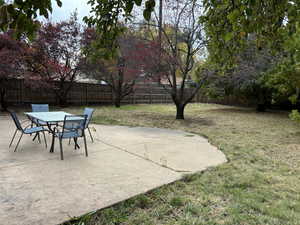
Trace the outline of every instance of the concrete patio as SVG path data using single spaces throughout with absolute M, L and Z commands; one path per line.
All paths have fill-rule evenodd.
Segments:
M 89 153 L 89 157 L 84 157 L 82 140 L 78 140 L 82 149 L 74 150 L 73 145 L 68 145 L 66 139 L 64 145 L 64 155 L 65 160 L 61 161 L 60 158 L 58 141 L 56 141 L 55 152 L 51 153 L 45 148 L 44 143 L 32 142 L 32 136 L 24 135 L 17 152 L 13 152 L 14 144 L 9 150 L 8 145 L 15 129 L 13 122 L 10 117 L 0 115 L 0 218 L 1 224 L 12 225 L 52 225 L 61 223 L 75 216 L 79 216 L 88 212 L 102 208 L 179 179 L 186 173 L 192 173 L 227 162 L 223 153 L 209 143 L 205 138 L 189 133 L 163 129 L 150 128 L 92 125 L 92 132 L 95 139 L 93 144 L 87 135 Z M 48 144 L 50 144 L 50 136 L 48 135 Z

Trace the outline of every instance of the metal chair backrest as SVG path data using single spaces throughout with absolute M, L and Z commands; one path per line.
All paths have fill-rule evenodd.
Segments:
M 32 110 L 32 112 L 49 112 L 49 105 L 47 104 L 31 104 Z
M 92 108 L 85 108 L 84 111 L 84 115 L 87 115 L 87 119 L 85 124 L 85 128 L 87 128 L 91 120 L 93 113 L 95 110 Z
M 87 115 L 66 115 L 64 119 L 64 121 L 62 135 L 63 136 L 65 132 L 75 132 L 80 136 L 82 136 L 85 128 L 85 124 L 87 119 Z
M 19 120 L 16 113 L 14 112 L 10 112 L 10 114 L 15 124 L 17 129 L 23 132 L 23 129 Z

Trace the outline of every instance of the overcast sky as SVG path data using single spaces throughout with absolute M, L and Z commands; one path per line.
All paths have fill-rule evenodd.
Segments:
M 89 15 L 90 8 L 88 4 L 87 3 L 88 0 L 62 0 L 62 8 L 58 7 L 55 1 L 56 0 L 52 0 L 53 7 L 53 11 L 51 16 L 50 19 L 55 22 L 58 22 L 62 20 L 68 19 L 71 13 L 74 12 L 75 9 L 77 9 L 78 15 L 78 19 L 81 21 L 83 17 Z

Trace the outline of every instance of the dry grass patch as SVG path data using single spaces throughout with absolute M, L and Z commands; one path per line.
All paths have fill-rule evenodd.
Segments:
M 94 123 L 107 124 L 167 128 L 187 131 L 207 137 L 212 144 L 217 146 L 225 153 L 229 160 L 227 164 L 187 177 L 182 180 L 129 200 L 107 209 L 105 209 L 81 219 L 82 224 L 89 225 L 116 224 L 128 225 L 153 224 L 157 225 L 168 224 L 172 225 L 229 224 L 266 224 L 291 225 L 300 224 L 300 125 L 288 119 L 288 112 L 278 112 L 256 113 L 253 109 L 206 104 L 190 104 L 186 110 L 186 121 L 175 121 L 175 107 L 171 105 L 145 105 L 123 106 L 120 110 L 113 107 L 98 107 L 94 117 Z M 77 112 L 82 109 L 68 107 L 68 111 Z M 80 224 L 78 219 L 75 223 Z

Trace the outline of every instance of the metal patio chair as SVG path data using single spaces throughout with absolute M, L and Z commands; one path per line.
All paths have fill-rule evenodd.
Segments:
M 32 110 L 32 112 L 49 112 L 49 105 L 47 104 L 31 104 Z M 39 126 L 44 126 L 48 125 L 43 121 L 40 121 L 36 119 L 32 119 L 32 123 L 34 123 L 31 125 L 35 124 Z
M 85 108 L 84 111 L 84 115 L 87 115 L 87 119 L 85 125 L 85 129 L 89 130 L 88 131 L 92 142 L 94 142 L 93 137 L 90 130 L 89 125 L 90 122 L 94 111 L 96 111 L 92 108 Z
M 65 159 L 64 158 L 63 155 L 63 151 L 62 140 L 65 139 L 69 139 L 73 138 L 75 143 L 75 150 L 77 145 L 78 147 L 77 140 L 78 138 L 83 137 L 84 141 L 85 149 L 85 154 L 87 158 L 88 154 L 87 146 L 85 132 L 85 124 L 87 119 L 87 115 L 66 115 L 64 119 L 64 121 L 61 132 L 56 126 L 55 131 L 55 137 L 59 138 L 60 146 L 61 160 Z
M 91 120 L 93 113 L 95 110 L 92 108 L 85 108 L 84 111 L 84 113 L 82 114 L 87 115 L 87 119 L 84 127 L 88 130 L 90 137 L 92 142 L 94 142 L 94 140 L 89 127 L 89 124 Z M 71 142 L 71 137 L 69 140 L 69 145 Z
M 10 143 L 9 148 L 10 148 L 16 135 L 16 134 L 18 131 L 21 132 L 21 135 L 14 150 L 15 153 L 17 149 L 23 135 L 24 134 L 34 134 L 34 133 L 38 134 L 41 132 L 43 133 L 46 149 L 47 147 L 47 143 L 44 131 L 46 131 L 48 130 L 41 126 L 31 127 L 30 127 L 31 125 L 26 126 L 28 127 L 23 128 L 20 121 L 19 120 L 15 112 L 10 112 L 10 114 L 16 126 L 16 129 L 12 139 Z
M 49 105 L 47 104 L 31 104 L 32 112 L 49 112 Z M 32 123 L 31 122 L 31 126 L 32 128 L 34 124 L 37 126 L 47 126 L 47 123 L 43 121 L 38 120 L 33 118 L 28 118 L 30 119 Z M 40 136 L 37 132 L 37 135 L 34 136 L 33 141 L 34 141 L 37 136 L 39 141 L 40 141 Z

